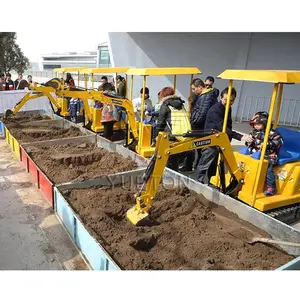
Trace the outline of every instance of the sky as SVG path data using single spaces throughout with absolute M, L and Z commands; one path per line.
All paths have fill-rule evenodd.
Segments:
M 99 29 L 97 28 L 93 30 L 85 31 L 80 30 L 78 35 L 75 27 L 74 30 L 67 33 L 68 34 L 63 33 L 59 34 L 56 30 L 55 34 L 49 33 L 49 29 L 44 33 L 40 31 L 35 35 L 30 35 L 29 37 L 28 31 L 16 31 L 17 35 L 17 42 L 24 54 L 28 57 L 30 61 L 35 62 L 39 62 L 41 59 L 41 54 L 50 54 L 53 52 L 68 52 L 72 51 L 76 52 L 91 51 L 97 51 L 97 45 L 103 42 L 106 42 L 108 37 L 108 32 L 99 32 Z

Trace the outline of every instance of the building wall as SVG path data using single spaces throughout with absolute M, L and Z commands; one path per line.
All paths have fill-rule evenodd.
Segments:
M 11 109 L 25 96 L 26 92 L 27 91 L 21 90 L 17 90 L 15 91 L 1 91 L 0 94 L 0 114 L 4 113 L 7 109 Z M 27 102 L 22 108 L 20 111 L 33 110 L 42 109 L 47 110 L 51 110 L 51 108 L 49 104 L 49 101 L 47 97 L 43 96 Z
M 208 74 L 215 77 L 226 69 L 300 69 L 300 54 L 298 50 L 300 45 L 300 34 L 296 33 L 109 33 L 109 38 L 112 60 L 115 66 L 144 67 L 180 67 L 184 66 L 197 67 L 204 73 L 200 77 L 204 79 Z M 272 90 L 272 84 L 244 82 L 236 81 L 234 85 L 238 91 L 238 97 L 233 109 L 233 116 L 238 121 L 246 120 L 258 109 L 267 109 Z M 284 97 L 280 119 L 281 123 L 286 122 L 299 125 L 300 104 L 300 85 L 294 85 L 285 87 Z M 156 98 L 157 93 L 162 87 L 172 84 L 172 77 L 151 77 L 147 83 L 152 97 Z M 178 77 L 177 92 L 186 99 L 189 92 L 189 76 Z M 228 85 L 225 80 L 216 80 L 215 86 L 221 90 Z M 135 85 L 134 94 L 137 95 L 141 85 L 140 78 Z

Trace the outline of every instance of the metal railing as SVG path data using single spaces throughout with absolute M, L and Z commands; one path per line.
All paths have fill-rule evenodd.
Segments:
M 300 127 L 300 99 L 293 99 L 283 98 L 280 113 L 279 120 L 278 124 L 280 125 L 292 127 Z M 254 114 L 258 111 L 266 110 L 268 113 L 271 99 L 270 97 L 266 97 L 246 96 L 244 99 L 242 108 L 240 114 L 238 111 L 238 118 L 239 122 L 249 121 Z

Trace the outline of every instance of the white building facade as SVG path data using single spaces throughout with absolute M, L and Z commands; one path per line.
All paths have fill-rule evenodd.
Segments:
M 215 77 L 227 69 L 285 69 L 300 70 L 300 33 L 294 33 L 142 33 L 110 32 L 108 46 L 110 50 L 110 58 L 113 66 L 120 67 L 135 67 L 139 68 L 150 67 L 198 67 L 203 73 L 200 78 L 204 79 L 209 75 Z M 237 100 L 232 109 L 233 113 L 233 119 L 237 121 L 247 121 L 255 111 L 268 108 L 273 85 L 271 84 L 236 81 L 234 85 L 238 92 Z M 280 124 L 292 126 L 300 126 L 300 85 L 290 85 L 285 87 L 280 118 Z M 164 86 L 172 85 L 172 77 L 152 77 L 146 82 L 154 99 L 159 91 Z M 177 93 L 187 99 L 189 91 L 189 76 L 178 77 Z M 223 80 L 216 80 L 215 86 L 221 90 L 227 86 L 227 82 Z M 135 82 L 134 95 L 137 95 L 142 83 L 141 78 Z

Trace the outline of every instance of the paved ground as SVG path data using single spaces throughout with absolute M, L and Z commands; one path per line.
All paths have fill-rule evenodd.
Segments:
M 74 270 L 89 269 L 61 225 L 43 196 L 32 181 L 30 176 L 25 170 L 21 164 L 15 157 L 2 137 L 0 137 L 0 270 L 61 270 L 65 269 Z

